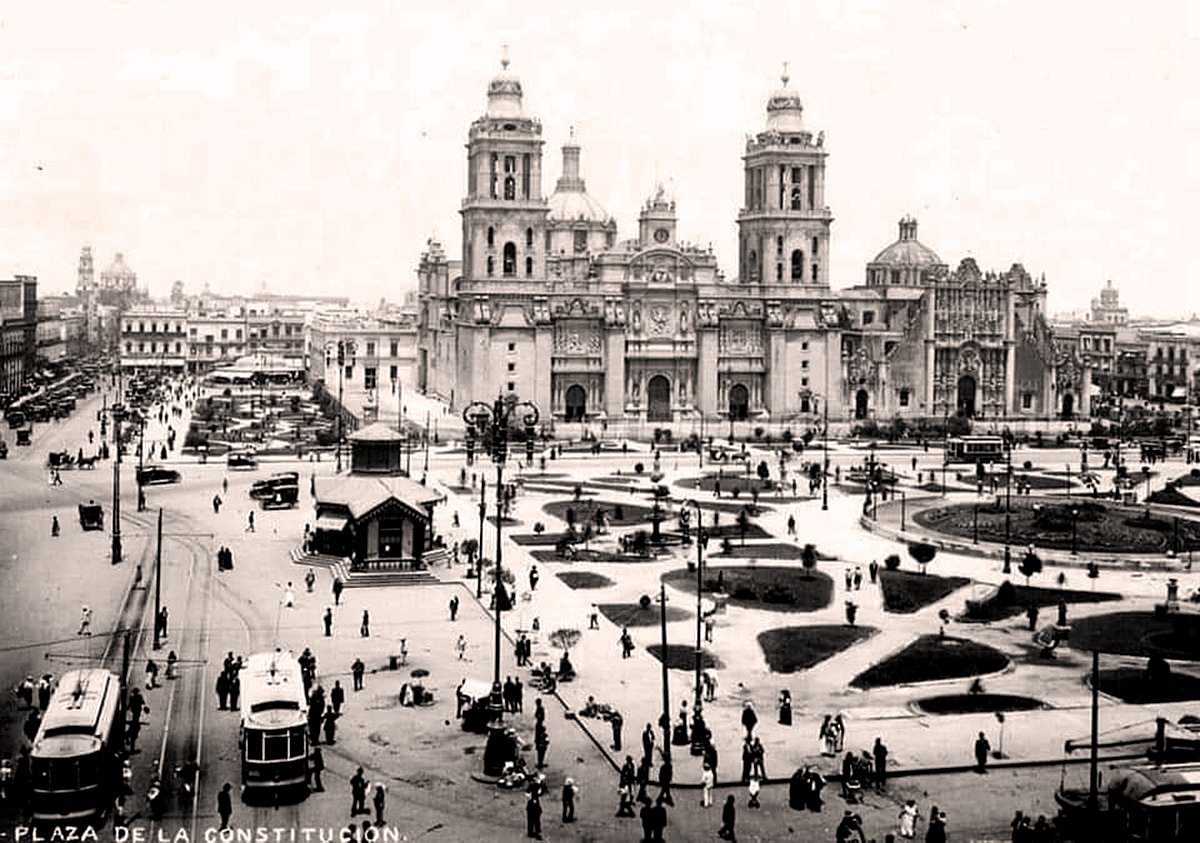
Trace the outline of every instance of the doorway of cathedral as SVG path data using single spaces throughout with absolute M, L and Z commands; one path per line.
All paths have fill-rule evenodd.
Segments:
M 729 416 L 732 421 L 745 421 L 748 417 L 749 411 L 748 390 L 743 384 L 735 384 L 729 391 Z
M 565 395 L 565 422 L 578 422 L 584 420 L 586 408 L 586 391 L 582 386 L 575 384 L 568 389 Z
M 647 385 L 648 407 L 647 421 L 655 422 L 672 421 L 671 404 L 671 385 L 667 377 L 663 375 L 656 375 L 650 379 Z
M 861 389 L 856 393 L 855 406 L 855 420 L 863 420 L 868 417 L 869 399 L 868 393 L 865 389 Z
M 1065 419 L 1072 419 L 1074 414 L 1074 397 L 1072 393 L 1067 393 L 1063 395 L 1062 404 L 1062 417 Z
M 965 418 L 973 418 L 976 413 L 976 390 L 977 386 L 975 378 L 970 375 L 963 375 L 958 382 L 957 402 L 958 415 Z

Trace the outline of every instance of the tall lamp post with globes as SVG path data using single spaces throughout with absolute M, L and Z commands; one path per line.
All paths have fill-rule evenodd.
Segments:
M 493 684 L 490 703 L 498 720 L 502 717 L 503 707 L 501 697 L 500 658 L 502 642 L 501 613 L 503 609 L 501 600 L 502 588 L 502 533 L 504 493 L 503 472 L 508 453 L 508 432 L 511 421 L 522 413 L 526 439 L 527 457 L 531 458 L 534 441 L 534 428 L 540 417 L 538 408 L 529 401 L 518 401 L 511 393 L 509 399 L 499 395 L 491 406 L 479 401 L 470 402 L 461 415 L 467 426 L 467 435 L 470 440 L 478 437 L 490 443 L 489 453 L 496 467 L 496 547 L 495 552 Z M 473 446 L 469 446 L 468 451 L 473 451 Z
M 694 694 L 694 710 L 699 711 L 702 704 L 701 680 L 702 668 L 702 632 L 703 614 L 702 610 L 703 570 L 703 548 L 704 542 L 703 515 L 700 503 L 695 499 L 688 499 L 684 505 L 694 507 L 696 514 L 696 628 Z M 667 655 L 664 649 L 663 658 L 665 662 Z

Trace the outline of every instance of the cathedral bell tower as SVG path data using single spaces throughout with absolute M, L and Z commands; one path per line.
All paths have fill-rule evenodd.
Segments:
M 788 86 L 789 80 L 785 64 L 781 87 L 768 100 L 766 130 L 747 140 L 744 162 L 745 188 L 744 206 L 738 217 L 739 239 L 739 283 L 804 285 L 828 287 L 828 253 L 832 216 L 825 202 L 825 165 L 824 132 L 818 134 L 814 142 L 811 132 L 805 130 L 802 119 L 803 106 L 797 92 Z
M 489 82 L 485 114 L 473 122 L 469 130 L 467 194 L 460 210 L 463 226 L 463 276 L 469 280 L 540 280 L 545 278 L 546 218 L 549 206 L 542 194 L 542 127 L 540 121 L 523 113 L 521 80 L 509 70 L 506 49 L 501 71 Z

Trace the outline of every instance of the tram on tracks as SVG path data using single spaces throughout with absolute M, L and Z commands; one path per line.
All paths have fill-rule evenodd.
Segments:
M 303 786 L 306 782 L 309 748 L 306 721 L 307 708 L 300 664 L 290 652 L 276 651 L 252 654 L 240 672 L 242 716 L 239 739 L 242 759 L 242 780 L 245 788 L 282 788 Z
M 115 787 L 122 781 L 120 753 L 123 748 L 123 722 L 124 708 L 120 681 L 116 673 L 101 669 L 83 669 L 66 672 L 58 682 L 33 744 L 31 755 L 31 806 L 34 822 L 53 823 L 98 817 L 110 807 L 115 796 Z

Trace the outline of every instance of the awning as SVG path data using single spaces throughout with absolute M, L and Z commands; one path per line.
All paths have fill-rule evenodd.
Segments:
M 317 518 L 315 522 L 314 529 L 318 530 L 335 531 L 341 531 L 348 525 L 348 520 L 345 516 L 329 515 L 322 515 Z
M 1187 387 L 1177 386 L 1172 389 L 1170 397 L 1173 399 L 1186 399 L 1187 395 Z

